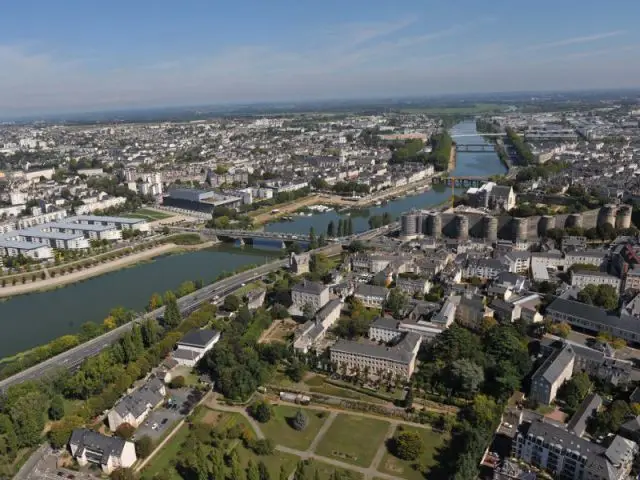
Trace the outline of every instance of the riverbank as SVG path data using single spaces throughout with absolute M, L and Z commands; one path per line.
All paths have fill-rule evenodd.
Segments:
M 456 157 L 457 153 L 456 150 L 456 146 L 457 145 L 453 144 L 450 151 L 449 161 L 448 168 L 448 172 L 452 172 L 455 169 L 456 165 Z
M 47 278 L 43 280 L 30 281 L 23 284 L 17 284 L 0 288 L 0 298 L 4 298 L 29 293 L 47 291 L 71 284 L 134 265 L 161 255 L 183 251 L 190 251 L 208 248 L 216 244 L 216 242 L 211 241 L 193 245 L 178 245 L 174 243 L 167 243 L 105 263 L 59 276 Z

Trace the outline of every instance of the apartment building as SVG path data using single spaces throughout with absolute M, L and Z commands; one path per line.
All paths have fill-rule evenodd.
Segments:
M 501 259 L 507 266 L 509 272 L 514 273 L 520 274 L 524 274 L 528 273 L 530 266 L 531 257 L 531 253 L 527 251 L 513 251 L 505 254 Z
M 570 345 L 564 345 L 564 346 L 552 352 L 534 373 L 532 377 L 529 398 L 541 404 L 547 405 L 553 402 L 561 385 L 572 376 L 575 359 L 575 355 Z
M 363 305 L 370 308 L 382 308 L 389 294 L 389 290 L 387 288 L 379 286 L 363 284 L 359 284 L 356 288 L 354 294 L 355 298 L 362 302 Z
M 141 425 L 153 409 L 163 402 L 166 390 L 163 382 L 157 378 L 153 378 L 140 388 L 125 396 L 119 401 L 115 405 L 107 414 L 107 418 L 110 430 L 115 431 L 122 423 L 127 423 L 136 428 Z
M 137 460 L 134 443 L 127 441 L 118 437 L 110 437 L 87 429 L 82 428 L 73 430 L 69 443 L 71 454 L 81 467 L 91 463 L 97 465 L 101 468 L 104 473 L 109 474 L 120 468 L 130 468 Z
M 294 331 L 294 350 L 306 353 L 323 339 L 328 329 L 332 327 L 339 318 L 342 307 L 342 301 L 339 299 L 332 299 L 317 312 L 314 319 L 306 322 Z
M 398 328 L 399 321 L 390 317 L 379 317 L 373 321 L 369 328 L 369 338 L 374 341 L 389 343 L 403 336 L 402 332 Z
M 585 270 L 573 270 L 571 274 L 571 285 L 581 289 L 588 285 L 608 285 L 614 288 L 617 292 L 620 290 L 621 282 L 620 278 L 616 277 L 605 272 Z
M 302 312 L 306 304 L 312 305 L 315 313 L 326 304 L 329 302 L 329 288 L 322 283 L 303 280 L 303 281 L 293 286 L 291 290 L 292 306 L 299 311 Z
M 388 372 L 408 379 L 413 374 L 417 355 L 421 342 L 420 335 L 413 333 L 407 333 L 399 342 L 392 347 L 344 340 L 340 340 L 330 347 L 330 360 L 339 365 L 346 365 L 348 371 L 352 372 L 357 369 L 361 371 L 368 367 L 372 375 Z
M 534 466 L 547 471 L 557 478 L 572 480 L 619 480 L 626 479 L 631 470 L 634 456 L 638 453 L 638 445 L 634 442 L 617 435 L 608 447 L 593 443 L 570 432 L 564 428 L 547 422 L 543 420 L 533 420 L 529 422 L 523 422 L 519 427 L 512 446 L 512 455 L 517 458 Z

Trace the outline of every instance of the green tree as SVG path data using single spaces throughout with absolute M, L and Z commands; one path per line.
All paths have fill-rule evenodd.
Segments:
M 314 306 L 310 303 L 305 303 L 307 304 L 303 305 L 302 311 L 302 315 L 305 321 L 307 321 L 312 320 L 315 316 L 315 310 Z
M 246 476 L 246 480 L 260 480 L 260 474 L 258 468 L 258 466 L 251 460 L 250 459 L 247 467 Z
M 84 420 L 80 417 L 76 416 L 68 416 L 58 422 L 53 423 L 47 435 L 50 445 L 57 449 L 65 447 L 69 441 L 73 430 L 84 424 Z
M 385 303 L 385 308 L 391 311 L 395 318 L 400 318 L 404 312 L 404 310 L 408 302 L 407 295 L 401 290 L 397 288 L 391 290 L 387 299 Z
M 258 421 L 262 423 L 266 423 L 272 418 L 273 410 L 271 404 L 266 400 L 261 400 L 253 403 L 249 408 L 249 414 Z
M 180 324 L 182 317 L 177 303 L 177 299 L 173 292 L 167 292 L 164 296 L 164 303 L 165 307 L 164 316 L 164 323 L 168 328 L 173 328 Z
M 147 435 L 146 435 L 135 441 L 136 454 L 140 458 L 147 458 L 153 451 L 154 447 L 152 439 Z
M 561 398 L 563 398 L 570 409 L 575 410 L 589 393 L 593 386 L 587 374 L 582 372 L 576 374 L 561 387 Z
M 307 427 L 308 423 L 308 418 L 306 414 L 299 408 L 296 413 L 291 422 L 292 427 L 296 430 L 302 431 Z
M 309 235 L 309 249 L 312 250 L 318 248 L 318 243 L 314 228 L 310 226 Z
M 288 480 L 288 475 L 284 467 L 284 465 L 281 465 L 279 473 L 279 480 Z
M 423 452 L 425 447 L 421 436 L 416 431 L 403 431 L 394 438 L 394 454 L 399 458 L 405 460 L 416 460 Z
M 135 428 L 130 424 L 125 422 L 121 424 L 116 428 L 115 433 L 118 436 L 123 439 L 127 440 L 131 439 L 131 438 L 135 432 Z
M 184 387 L 186 382 L 184 376 L 179 375 L 171 379 L 172 380 L 168 383 L 172 389 L 177 389 L 182 388 Z
M 240 301 L 238 297 L 232 294 L 225 297 L 223 304 L 223 308 L 228 311 L 230 312 L 234 312 L 238 310 L 240 306 Z
M 163 304 L 163 300 L 162 296 L 158 293 L 153 293 L 146 308 L 149 312 L 161 307 Z
M 333 238 L 335 235 L 335 225 L 333 221 L 330 221 L 327 227 L 327 235 L 329 238 Z
M 453 394 L 471 395 L 477 391 L 484 380 L 484 371 L 479 365 L 468 359 L 459 359 L 452 362 L 446 373 L 446 382 Z
M 214 480 L 223 479 L 225 478 L 225 466 L 222 451 L 219 449 L 215 449 L 212 454 L 211 463 L 212 461 L 212 466 L 211 470 L 212 472 L 212 476 Z
M 267 467 L 265 463 L 261 460 L 258 464 L 258 466 L 259 476 L 260 480 L 271 480 L 271 477 Z
M 236 450 L 233 450 L 230 455 L 229 463 L 231 471 L 231 478 L 241 480 L 244 478 L 244 473 L 242 469 L 238 454 Z
M 65 412 L 64 409 L 64 398 L 60 395 L 56 395 L 51 399 L 51 403 L 49 407 L 48 414 L 50 419 L 56 421 L 54 420 L 59 420 L 63 418 Z

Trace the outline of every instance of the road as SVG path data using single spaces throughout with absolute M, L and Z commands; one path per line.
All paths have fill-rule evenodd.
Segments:
M 0 391 L 4 390 L 12 385 L 26 381 L 45 377 L 60 368 L 74 369 L 87 358 L 96 355 L 101 351 L 118 340 L 122 335 L 131 330 L 134 324 L 148 318 L 161 316 L 164 311 L 164 306 L 154 311 L 136 318 L 134 321 L 116 328 L 100 336 L 60 354 L 4 380 L 0 381 Z M 205 303 L 217 296 L 221 298 L 239 288 L 244 284 L 264 276 L 287 265 L 287 260 L 279 260 L 258 267 L 254 269 L 229 277 L 199 290 L 178 300 L 178 304 L 183 315 L 188 315 Z
M 157 318 L 163 315 L 164 307 L 158 309 L 138 317 L 134 321 L 116 328 L 102 335 L 14 375 L 0 382 L 0 392 L 11 386 L 25 381 L 43 378 L 61 368 L 72 370 L 76 368 L 86 359 L 97 354 L 114 343 L 127 332 L 131 330 L 134 324 L 149 318 Z M 220 299 L 248 283 L 287 266 L 288 259 L 275 261 L 229 277 L 207 286 L 179 299 L 178 304 L 183 316 L 188 315 L 204 304 L 211 301 L 215 296 Z M 348 240 L 368 240 L 387 233 L 397 227 L 397 223 L 351 236 Z M 342 243 L 333 243 L 315 250 L 310 253 L 322 253 L 326 255 L 335 255 L 342 251 Z

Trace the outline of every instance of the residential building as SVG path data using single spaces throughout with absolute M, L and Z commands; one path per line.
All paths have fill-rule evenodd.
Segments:
M 396 319 L 389 317 L 379 317 L 371 323 L 369 330 L 369 338 L 374 341 L 389 343 L 403 336 L 403 333 L 398 329 L 399 323 Z
M 455 320 L 464 326 L 474 329 L 478 329 L 481 325 L 486 312 L 485 313 L 484 297 L 480 295 L 470 294 L 465 294 L 459 297 L 460 299 L 455 310 Z
M 111 437 L 103 435 L 97 432 L 82 428 L 73 430 L 69 443 L 71 454 L 81 467 L 90 463 L 101 466 L 100 467 L 104 473 L 109 474 L 119 468 L 130 468 L 137 460 L 134 443 L 127 441 L 118 437 Z
M 316 346 L 325 336 L 328 329 L 332 327 L 339 318 L 343 302 L 339 299 L 332 299 L 317 312 L 314 319 L 306 322 L 294 331 L 294 349 L 301 352 L 306 353 L 312 348 Z
M 519 426 L 512 448 L 512 456 L 539 468 L 547 471 L 557 478 L 572 480 L 625 480 L 631 471 L 634 456 L 638 451 L 638 445 L 634 442 L 616 435 L 608 447 L 593 443 L 574 434 L 561 427 L 542 420 L 533 420 L 529 422 L 524 422 Z
M 266 290 L 263 288 L 259 288 L 254 290 L 249 291 L 246 295 L 247 303 L 247 307 L 251 310 L 255 310 L 262 306 L 264 302 L 266 295 Z
M 619 278 L 604 272 L 585 270 L 572 270 L 571 275 L 571 285 L 580 289 L 581 289 L 588 285 L 608 285 L 614 288 L 616 292 L 619 292 L 621 281 Z
M 498 259 L 486 258 L 475 258 L 469 260 L 464 269 L 463 274 L 462 272 L 463 277 L 470 278 L 477 277 L 484 280 L 493 279 L 497 277 L 500 273 L 508 271 L 508 266 Z
M 580 437 L 581 437 L 585 434 L 588 420 L 596 413 L 603 403 L 602 398 L 595 392 L 587 395 L 567 425 L 568 431 Z
M 570 300 L 560 298 L 556 298 L 546 309 L 546 314 L 555 322 L 568 322 L 571 326 L 597 334 L 602 331 L 631 343 L 636 343 L 640 342 L 640 323 L 635 317 L 624 312 L 621 312 L 620 316 L 609 314 L 603 309 L 593 306 Z
M 172 352 L 172 356 L 179 364 L 192 367 L 196 365 L 199 360 L 220 340 L 220 332 L 213 329 L 195 329 L 186 333 L 176 345 L 178 347 Z
M 309 272 L 310 266 L 310 256 L 308 253 L 296 254 L 292 252 L 289 258 L 289 267 L 292 272 L 296 275 L 301 275 Z
M 301 313 L 304 309 L 305 305 L 311 305 L 314 313 L 318 311 L 322 307 L 329 302 L 329 288 L 322 283 L 303 280 L 303 281 L 293 286 L 291 290 L 292 302 L 293 309 Z
M 428 293 L 431 287 L 431 283 L 428 279 L 419 277 L 410 277 L 404 276 L 401 273 L 396 279 L 396 287 L 411 296 L 418 294 L 424 294 Z
M 548 356 L 534 373 L 531 379 L 531 384 L 529 398 L 541 404 L 547 405 L 553 402 L 561 385 L 572 376 L 575 358 L 573 350 L 570 345 L 566 345 L 554 351 Z
M 512 209 L 516 206 L 516 196 L 512 187 L 508 186 L 500 186 L 493 182 L 488 182 L 478 188 L 468 188 L 467 193 L 470 203 L 474 206 L 480 208 L 485 208 L 493 210 L 508 211 Z
M 362 302 L 365 307 L 374 308 L 382 308 L 389 294 L 389 290 L 385 287 L 364 284 L 360 284 L 355 288 L 354 297 Z
M 513 251 L 507 253 L 501 258 L 502 262 L 506 264 L 509 272 L 513 273 L 522 274 L 527 274 L 530 267 L 531 253 L 527 251 Z
M 605 262 L 607 256 L 607 252 L 603 250 L 583 250 L 579 251 L 573 251 L 565 253 L 565 265 L 567 268 L 577 264 L 583 264 L 592 265 L 598 267 L 602 266 Z
M 416 358 L 421 342 L 421 337 L 413 333 L 407 333 L 401 340 L 392 347 L 381 345 L 362 343 L 354 341 L 340 340 L 330 347 L 330 360 L 340 365 L 346 365 L 347 370 L 351 372 L 357 369 L 362 371 L 367 367 L 373 376 L 386 372 L 401 376 L 406 379 L 410 378 L 414 371 Z
M 127 395 L 117 402 L 107 415 L 108 424 L 111 431 L 115 431 L 122 423 L 127 423 L 136 428 L 142 424 L 152 410 L 162 403 L 166 394 L 166 390 L 163 382 L 159 379 L 154 377 L 144 385 L 138 389 Z

